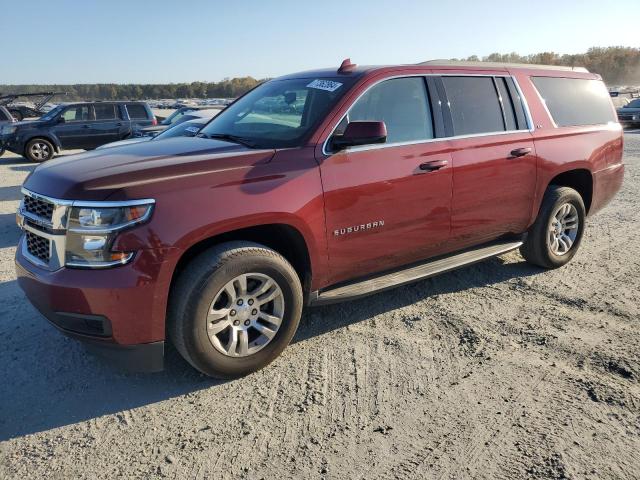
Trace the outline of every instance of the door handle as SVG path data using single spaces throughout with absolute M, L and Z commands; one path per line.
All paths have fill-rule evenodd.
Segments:
M 524 147 L 526 148 L 519 148 L 515 149 L 510 152 L 510 158 L 516 158 L 524 156 L 530 154 L 532 151 L 532 149 L 528 147 Z
M 423 172 L 428 172 L 435 171 L 447 166 L 449 161 L 445 160 L 433 160 L 421 164 L 419 165 L 419 169 Z

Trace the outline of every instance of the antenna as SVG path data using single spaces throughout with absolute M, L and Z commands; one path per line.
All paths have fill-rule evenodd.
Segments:
M 346 58 L 341 64 L 338 70 L 338 73 L 348 73 L 352 71 L 356 68 L 357 65 L 352 63 L 350 59 L 351 58 Z

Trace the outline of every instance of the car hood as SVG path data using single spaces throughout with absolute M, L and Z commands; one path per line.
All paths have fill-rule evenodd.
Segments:
M 187 176 L 210 174 L 236 168 L 249 167 L 267 162 L 273 157 L 275 150 L 267 149 L 257 150 L 233 143 L 219 140 L 188 137 L 178 137 L 159 141 L 143 142 L 53 159 L 38 166 L 24 183 L 24 187 L 34 192 L 59 199 L 76 200 L 104 200 L 119 190 L 156 183 L 164 183 Z
M 630 114 L 639 114 L 640 112 L 640 108 L 621 108 L 617 109 L 618 114 L 619 113 Z
M 153 139 L 153 137 L 136 137 L 105 144 L 96 148 L 96 150 L 101 150 L 107 148 L 111 148 L 143 142 Z

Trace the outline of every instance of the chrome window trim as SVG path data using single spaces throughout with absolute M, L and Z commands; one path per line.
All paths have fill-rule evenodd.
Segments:
M 427 139 L 405 142 L 397 142 L 353 147 L 349 147 L 340 151 L 354 152 L 410 145 L 414 145 L 439 141 L 446 141 L 458 139 L 471 138 L 510 134 L 526 132 L 532 133 L 535 129 L 528 103 L 521 89 L 516 77 L 508 72 L 504 72 L 504 74 L 447 73 L 424 73 L 400 75 L 389 76 L 378 80 L 366 88 L 349 106 L 346 113 L 335 123 L 329 134 L 323 143 L 322 150 L 323 155 L 330 156 L 336 152 L 331 152 L 327 150 L 328 143 L 337 128 L 348 114 L 350 109 L 372 88 L 385 81 L 399 78 L 422 77 L 437 77 L 454 76 L 458 77 L 462 76 L 471 77 L 496 77 L 511 78 L 522 102 L 528 129 L 478 133 L 478 134 L 457 135 L 446 137 Z

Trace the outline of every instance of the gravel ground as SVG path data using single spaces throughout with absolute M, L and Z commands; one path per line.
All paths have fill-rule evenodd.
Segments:
M 18 234 L 14 221 L 20 185 L 32 167 L 17 157 L 0 159 L 0 472 L 0 478 L 328 478 L 565 478 L 632 479 L 640 472 L 640 200 L 640 133 L 626 134 L 627 174 L 623 188 L 613 203 L 590 220 L 580 252 L 570 265 L 552 272 L 527 266 L 517 252 L 360 301 L 306 311 L 295 341 L 273 365 L 240 381 L 220 382 L 202 377 L 170 350 L 167 371 L 153 375 L 123 374 L 87 354 L 81 345 L 59 334 L 36 313 L 15 284 L 13 257 Z

